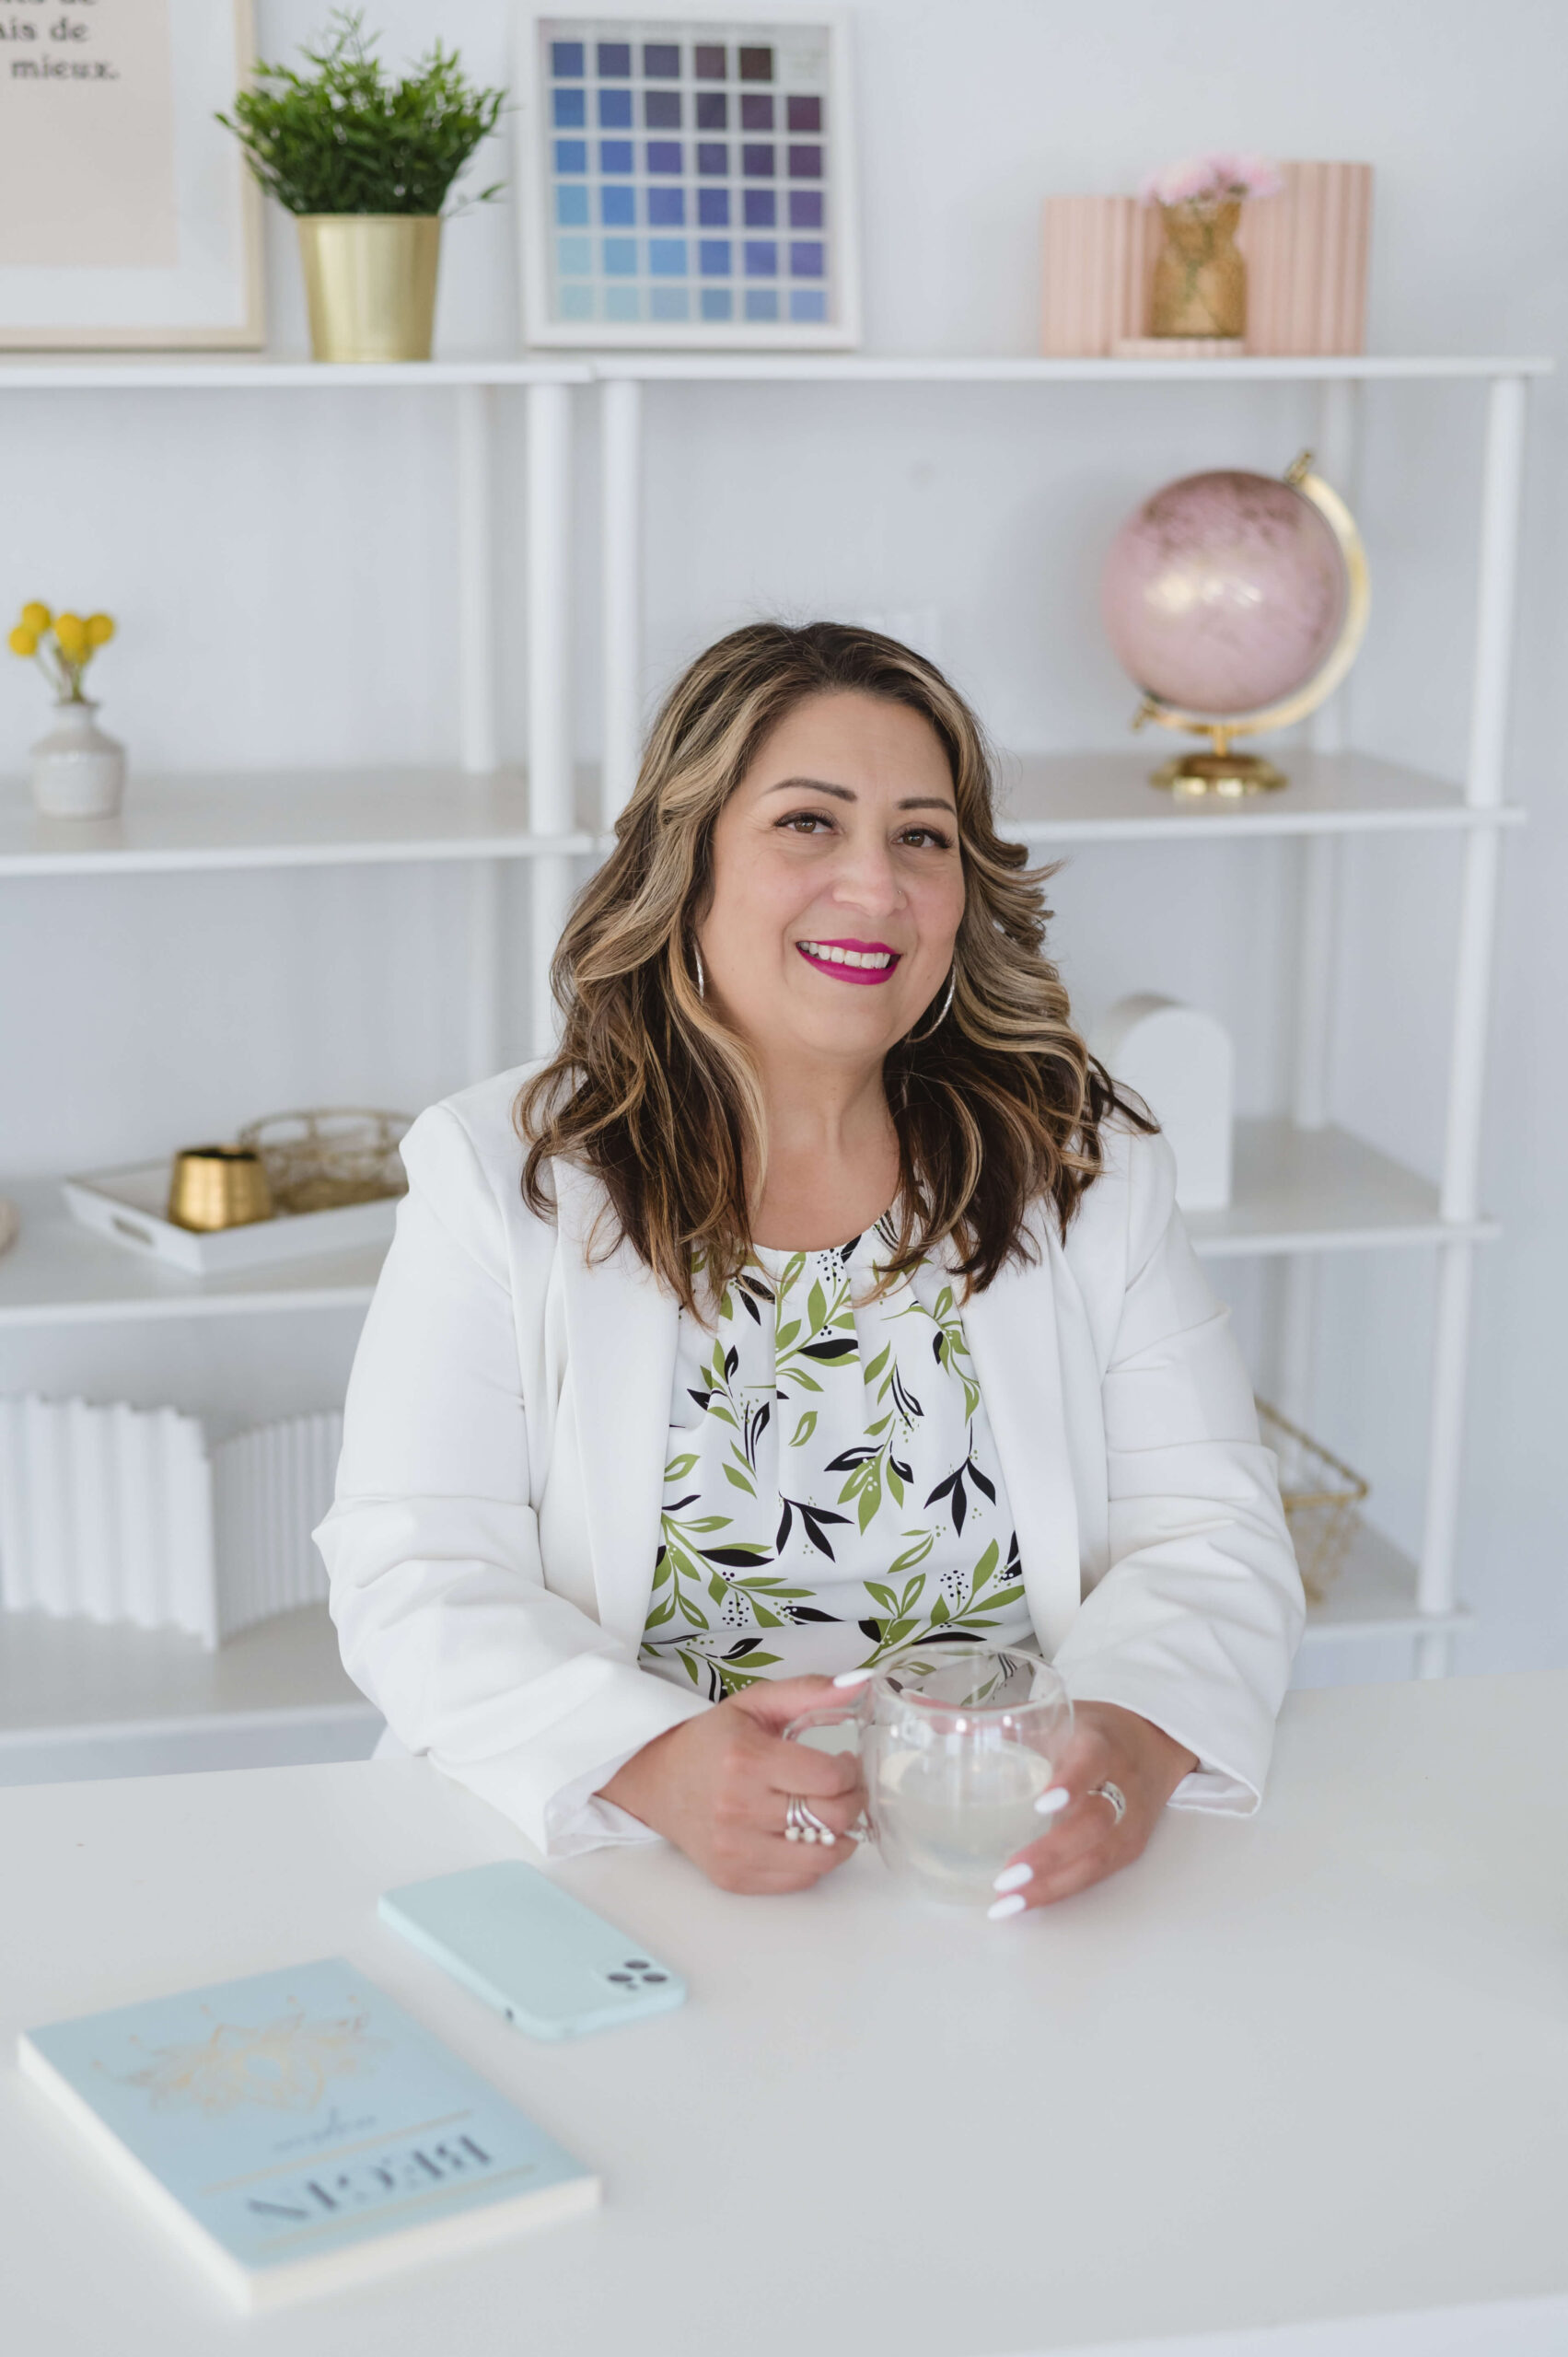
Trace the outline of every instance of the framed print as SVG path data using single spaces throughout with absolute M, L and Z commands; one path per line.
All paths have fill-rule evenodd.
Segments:
M 250 0 L 14 0 L 0 12 L 0 348 L 258 347 L 264 340 L 261 286 L 261 199 L 236 139 L 215 120 L 250 73 L 253 60 Z
M 845 349 L 860 341 L 855 184 L 847 30 L 830 16 L 746 18 L 690 17 L 666 9 L 621 17 L 560 5 L 546 13 L 524 7 L 518 15 L 517 198 L 526 342 L 540 346 L 671 348 Z

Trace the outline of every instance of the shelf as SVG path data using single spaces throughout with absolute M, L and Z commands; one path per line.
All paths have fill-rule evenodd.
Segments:
M 188 1636 L 23 1612 L 0 1617 L 0 1785 L 366 1759 L 384 1722 L 344 1674 L 325 1604 L 297 1609 L 260 1624 L 213 1653 Z
M 383 1256 L 379 1247 L 199 1279 L 97 1237 L 67 1213 L 54 1180 L 32 1178 L 0 1184 L 21 1214 L 21 1234 L 0 1260 L 0 1329 L 362 1307 L 368 1302 Z M 1263 1119 L 1237 1124 L 1234 1199 L 1226 1211 L 1189 1213 L 1187 1224 L 1198 1254 L 1218 1260 L 1289 1252 L 1350 1250 L 1491 1240 L 1498 1232 L 1493 1222 L 1444 1223 L 1433 1185 L 1341 1129 L 1304 1132 L 1283 1120 Z
M 1324 1603 L 1309 1605 L 1303 1645 L 1357 1638 L 1407 1636 L 1469 1626 L 1474 1617 L 1462 1605 L 1442 1613 L 1421 1613 L 1416 1605 L 1416 1565 L 1379 1532 L 1363 1522 L 1357 1528 L 1344 1569 L 1331 1585 Z
M 456 768 L 406 769 L 389 767 L 356 771 L 294 771 L 142 778 L 133 772 L 122 816 L 95 821 L 39 818 L 23 781 L 0 784 L 0 877 L 221 870 L 524 857 L 592 852 L 596 839 L 589 833 L 544 838 L 528 830 L 527 776 L 516 768 L 477 777 Z M 591 791 L 592 774 L 580 772 L 583 790 Z
M 179 389 L 273 390 L 482 385 L 578 384 L 592 381 L 592 366 L 575 358 L 482 357 L 401 363 L 321 364 L 302 356 L 234 354 L 67 357 L 41 353 L 36 358 L 12 354 L 0 363 L 0 390 L 118 389 L 122 390 Z
M 1547 356 L 1335 355 L 1267 356 L 1188 360 L 980 355 L 852 355 L 705 354 L 595 354 L 588 363 L 596 378 L 638 380 L 1009 384 L 1452 380 L 1551 375 L 1557 364 Z
M 582 383 L 631 377 L 641 380 L 1004 384 L 1446 380 L 1545 376 L 1556 366 L 1550 357 L 1464 355 L 1314 355 L 1189 360 L 1032 357 L 1028 355 L 876 355 L 632 352 L 546 356 L 476 355 L 403 363 L 322 364 L 299 354 L 8 355 L 0 365 L 0 389 L 275 389 Z
M 1500 1233 L 1494 1221 L 1446 1222 L 1440 1217 L 1437 1188 L 1363 1140 L 1339 1128 L 1306 1131 L 1283 1119 L 1241 1120 L 1236 1123 L 1232 1203 L 1224 1211 L 1189 1212 L 1185 1219 L 1196 1253 L 1210 1259 L 1260 1257 L 1274 1253 L 1405 1248 L 1459 1241 L 1491 1241 Z
M 31 1178 L 0 1186 L 21 1214 L 21 1230 L 13 1247 L 0 1258 L 0 1331 L 15 1328 L 363 1307 L 368 1302 L 384 1253 L 380 1246 L 203 1278 L 192 1276 L 93 1234 L 65 1211 L 56 1181 Z
M 258 772 L 168 777 L 133 775 L 121 818 L 87 821 L 40 818 L 21 780 L 0 782 L 0 878 L 587 855 L 608 851 L 613 839 L 587 830 L 552 837 L 529 831 L 526 773 L 515 767 L 480 777 L 455 768 L 389 768 Z M 1002 763 L 1004 830 L 1040 844 L 1460 829 L 1519 824 L 1525 815 L 1515 807 L 1471 807 L 1456 785 L 1367 755 L 1291 754 L 1289 788 L 1246 804 L 1176 804 L 1146 783 L 1164 749 L 1152 740 L 1135 751 L 1006 755 Z M 595 807 L 598 773 L 586 763 L 575 772 L 576 807 Z
M 303 1607 L 259 1623 L 213 1652 L 192 1636 L 29 1611 L 0 1614 L 0 1745 L 45 1734 L 114 1733 L 152 1718 L 183 1727 L 239 1715 L 347 1710 L 370 1718 L 378 1716 L 346 1675 L 325 1604 Z
M 1172 752 L 1198 741 L 1151 728 L 1134 750 L 1005 755 L 1000 761 L 1002 832 L 1040 844 L 1119 841 L 1439 830 L 1521 824 L 1526 814 L 1516 807 L 1468 805 L 1459 787 L 1422 772 L 1356 751 L 1319 755 L 1303 748 L 1276 753 L 1291 782 L 1285 788 L 1242 801 L 1181 801 L 1149 784 L 1150 772 Z

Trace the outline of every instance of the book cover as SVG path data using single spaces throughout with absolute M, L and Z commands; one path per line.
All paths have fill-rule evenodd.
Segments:
M 519 2227 L 574 2214 L 598 2202 L 599 2182 L 347 1962 L 330 1958 L 29 2030 L 19 2038 L 19 2068 L 60 2103 L 109 2161 L 119 2165 L 243 2307 L 258 2308 L 368 2279 L 389 2268 L 486 2244 Z

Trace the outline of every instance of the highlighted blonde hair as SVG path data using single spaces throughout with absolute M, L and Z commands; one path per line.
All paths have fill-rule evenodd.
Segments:
M 514 1115 L 527 1151 L 522 1191 L 537 1213 L 552 1210 L 548 1162 L 563 1157 L 601 1179 L 611 1215 L 595 1247 L 610 1251 L 622 1237 L 686 1307 L 696 1310 L 699 1281 L 717 1294 L 744 1263 L 769 1142 L 759 1075 L 747 1048 L 701 998 L 694 940 L 711 899 L 714 823 L 772 732 L 810 696 L 852 692 L 885 698 L 923 714 L 944 747 L 953 783 L 967 899 L 956 940 L 952 1007 L 926 1039 L 905 1038 L 887 1054 L 883 1074 L 900 1157 L 900 1236 L 889 1280 L 949 1241 L 970 1289 L 982 1290 L 1008 1262 L 1035 1257 L 1028 1216 L 1047 1202 L 1063 1235 L 1102 1166 L 1101 1126 L 1112 1115 L 1151 1129 L 1146 1114 L 1121 1098 L 1071 1023 L 1067 993 L 1044 950 L 1048 869 L 1029 871 L 1025 849 L 995 832 L 993 760 L 975 714 L 934 666 L 900 643 L 866 630 L 822 622 L 800 629 L 762 622 L 735 632 L 701 655 L 673 688 L 655 722 L 633 795 L 616 824 L 616 848 L 576 900 L 552 965 L 552 990 L 563 1019 L 559 1051 L 521 1090 Z M 940 995 L 912 1028 L 931 1029 Z

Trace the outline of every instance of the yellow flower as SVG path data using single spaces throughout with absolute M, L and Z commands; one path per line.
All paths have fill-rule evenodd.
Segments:
M 23 624 L 19 624 L 11 631 L 8 643 L 12 652 L 20 656 L 31 656 L 36 653 L 38 641 L 36 632 Z
M 54 633 L 61 652 L 68 661 L 78 662 L 85 659 L 90 651 L 86 624 L 79 616 L 70 612 L 63 612 L 55 618 Z
M 32 601 L 23 606 L 21 613 L 21 625 L 34 634 L 35 638 L 50 628 L 52 618 L 49 606 L 38 601 Z
M 95 649 L 106 644 L 114 636 L 115 625 L 111 617 L 106 613 L 95 612 L 87 617 L 86 624 L 87 634 L 90 644 Z

